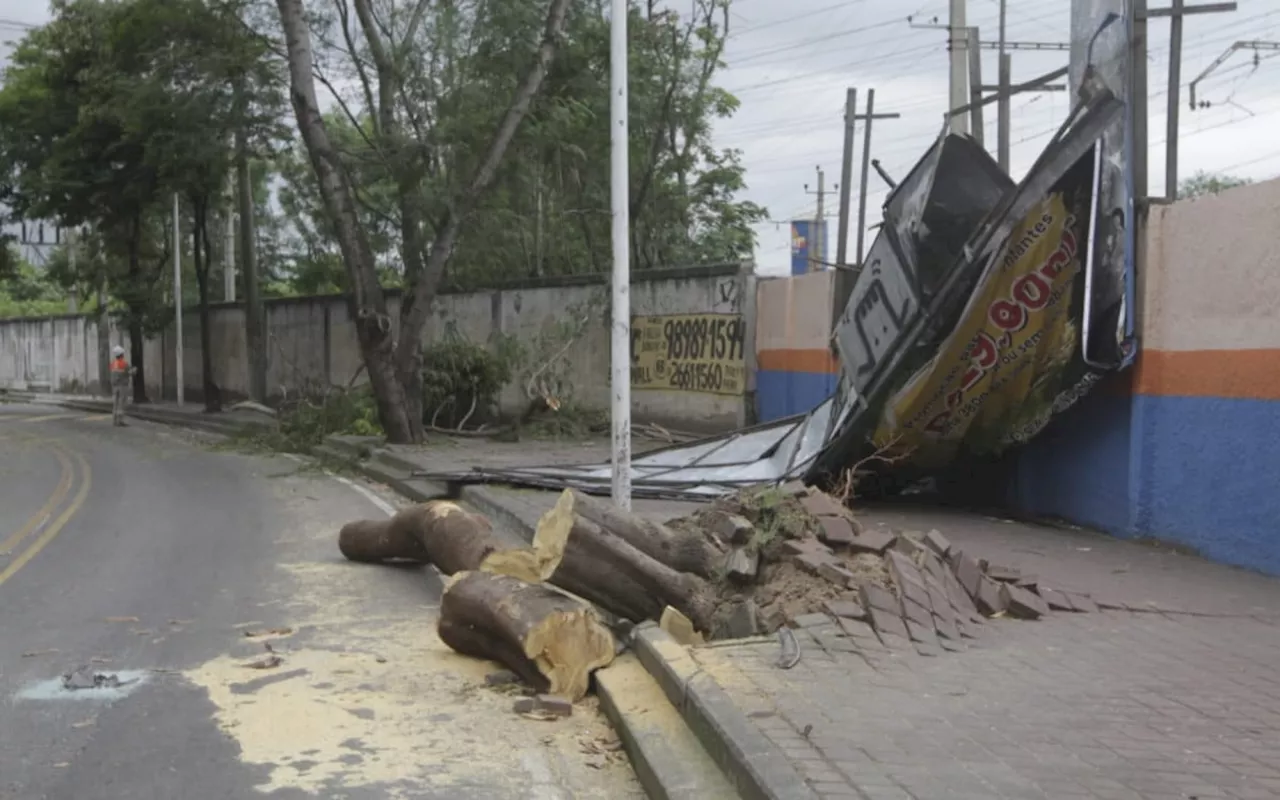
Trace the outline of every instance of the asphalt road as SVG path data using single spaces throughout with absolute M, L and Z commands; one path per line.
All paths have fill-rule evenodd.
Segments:
M 453 655 L 433 634 L 441 581 L 428 569 L 361 566 L 344 562 L 336 551 L 336 530 L 345 520 L 386 515 L 389 498 L 368 487 L 311 470 L 295 461 L 230 452 L 183 433 L 141 423 L 115 429 L 107 416 L 0 403 L 0 799 L 35 800 L 202 800 L 255 798 L 484 798 L 490 800 L 640 797 L 629 767 L 607 752 L 611 733 L 588 708 L 562 722 L 531 721 L 510 713 L 511 697 L 482 687 L 492 666 Z M 118 687 L 66 690 L 61 675 L 78 669 L 123 683 Z

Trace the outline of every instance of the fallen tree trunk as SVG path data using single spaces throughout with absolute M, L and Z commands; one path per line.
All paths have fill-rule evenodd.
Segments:
M 593 609 L 546 586 L 526 583 L 508 576 L 481 572 L 461 572 L 443 594 L 437 631 L 443 643 L 462 654 L 502 663 L 540 692 L 554 694 L 575 702 L 587 694 L 591 672 L 612 662 L 616 652 L 614 638 Z
M 412 505 L 383 520 L 361 520 L 344 525 L 339 534 L 339 549 L 349 560 L 374 563 L 395 560 L 408 560 L 433 564 L 445 575 L 477 569 L 489 554 L 501 548 L 487 518 L 466 511 L 455 503 L 441 500 Z
M 574 508 L 581 517 L 614 534 L 650 557 L 678 571 L 692 573 L 704 578 L 711 578 L 723 557 L 721 550 L 706 536 L 691 532 L 677 531 L 659 523 L 619 508 L 603 500 L 575 491 L 573 495 L 575 503 Z
M 481 569 L 531 582 L 546 581 L 583 598 L 616 615 L 635 622 L 659 618 L 665 607 L 672 606 L 688 617 L 699 630 L 710 631 L 713 603 L 713 591 L 708 583 L 696 575 L 680 571 L 643 552 L 612 531 L 576 513 L 579 497 L 567 489 L 553 510 L 544 515 L 538 526 L 532 547 L 528 550 L 495 552 L 486 559 Z

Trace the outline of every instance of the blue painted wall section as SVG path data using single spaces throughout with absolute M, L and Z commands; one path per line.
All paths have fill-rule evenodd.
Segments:
M 1157 357 L 1135 376 L 1133 395 L 1104 384 L 1063 415 L 1006 463 L 1007 501 L 1025 513 L 1060 518 L 1127 538 L 1148 537 L 1192 548 L 1208 559 L 1280 576 L 1280 401 L 1265 384 L 1280 379 L 1275 371 L 1250 363 L 1247 369 L 1235 369 L 1232 378 L 1211 375 L 1209 370 L 1185 357 L 1166 356 L 1162 365 Z M 1214 397 L 1210 392 L 1259 393 L 1256 397 Z M 1223 353 L 1214 363 L 1238 361 Z M 1176 372 L 1167 365 L 1178 361 Z
M 834 393 L 838 379 L 835 374 L 773 370 L 758 370 L 756 381 L 756 389 L 758 420 L 764 422 L 810 411 Z

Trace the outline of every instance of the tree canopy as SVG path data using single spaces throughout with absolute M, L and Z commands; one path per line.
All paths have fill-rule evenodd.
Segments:
M 1180 182 L 1178 192 L 1179 198 L 1188 199 L 1208 195 L 1217 194 L 1232 188 L 1252 183 L 1251 179 L 1228 175 L 1211 173 L 1201 170 Z

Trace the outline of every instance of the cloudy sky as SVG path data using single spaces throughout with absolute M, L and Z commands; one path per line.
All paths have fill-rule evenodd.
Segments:
M 948 0 L 733 0 L 726 69 L 718 81 L 742 100 L 739 114 L 717 125 L 717 144 L 742 149 L 748 170 L 749 198 L 768 207 L 773 223 L 760 227 L 756 259 L 762 273 L 783 273 L 789 268 L 789 219 L 814 217 L 818 167 L 826 171 L 827 214 L 835 215 L 843 135 L 843 107 L 847 87 L 876 90 L 876 112 L 899 112 L 902 118 L 876 122 L 871 153 L 893 177 L 902 177 L 938 133 L 948 102 L 947 32 L 912 25 L 947 22 Z M 1198 86 L 1198 100 L 1209 101 L 1210 107 L 1192 112 L 1187 107 L 1187 85 L 1238 40 L 1280 42 L 1280 4 L 1275 0 L 1239 0 L 1237 12 L 1190 16 L 1185 24 L 1181 95 L 1180 175 L 1187 176 L 1200 169 L 1261 179 L 1280 174 L 1280 143 L 1275 135 L 1280 109 L 1280 52 L 1263 51 L 1256 66 L 1252 51 L 1238 51 Z M 1024 93 L 1012 101 L 1011 158 L 1015 178 L 1027 168 L 1069 110 L 1066 92 Z M 1168 22 L 1152 21 L 1149 47 L 1151 192 L 1162 193 L 1168 60 Z M 1070 4 L 1062 0 L 1008 0 L 1008 41 L 1066 43 Z M 5 0 L 0 11 L 0 40 L 20 35 L 20 24 L 39 24 L 48 17 L 46 0 Z M 1013 82 L 1022 82 L 1066 64 L 1064 51 L 1013 51 Z M 968 25 L 979 27 L 982 40 L 996 40 L 999 0 L 968 0 Z M 877 222 L 886 184 L 871 175 L 868 224 Z M 984 82 L 996 82 L 996 54 L 983 51 Z M 994 150 L 995 120 L 993 110 L 986 115 L 988 146 Z M 861 132 L 855 161 L 860 164 Z M 672 0 L 676 8 L 690 0 Z

